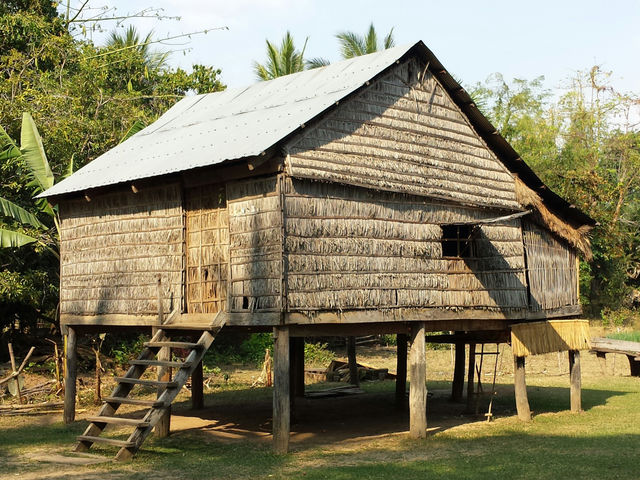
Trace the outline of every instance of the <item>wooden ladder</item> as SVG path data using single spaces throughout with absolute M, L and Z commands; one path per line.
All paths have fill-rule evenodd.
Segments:
M 138 359 L 130 361 L 130 367 L 124 377 L 116 377 L 118 383 L 110 396 L 104 399 L 104 403 L 97 415 L 86 418 L 90 423 L 84 433 L 77 437 L 78 443 L 73 451 L 86 453 L 94 442 L 120 447 L 115 460 L 127 460 L 135 454 L 154 427 L 161 419 L 204 356 L 222 325 L 203 330 L 199 339 L 196 343 L 177 341 L 171 341 L 171 330 L 169 325 L 162 325 L 150 341 L 144 344 L 144 349 Z M 149 367 L 175 368 L 177 372 L 171 381 L 148 380 L 140 378 Z M 137 419 L 113 416 L 121 404 L 128 404 L 149 407 L 143 418 Z M 120 440 L 99 436 L 110 424 L 135 427 L 127 440 Z M 159 387 L 162 391 L 156 400 L 147 400 L 132 398 L 128 396 L 136 385 Z M 180 361 L 167 361 L 156 358 L 161 348 L 174 348 L 186 350 L 188 354 Z

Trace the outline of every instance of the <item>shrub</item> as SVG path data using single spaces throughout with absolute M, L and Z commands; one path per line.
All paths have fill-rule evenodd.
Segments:
M 311 366 L 327 366 L 335 357 L 335 353 L 328 349 L 327 343 L 305 343 L 305 364 Z

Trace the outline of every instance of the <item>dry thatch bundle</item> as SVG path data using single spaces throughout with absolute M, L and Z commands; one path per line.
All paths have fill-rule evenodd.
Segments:
M 523 207 L 533 209 L 532 218 L 538 223 L 547 228 L 581 252 L 585 255 L 586 260 L 591 261 L 592 257 L 592 253 L 588 234 L 593 227 L 586 225 L 576 228 L 560 218 L 548 209 L 541 198 L 521 180 L 515 176 L 516 196 L 517 200 Z
M 558 320 L 516 324 L 511 327 L 512 334 L 511 339 L 513 354 L 522 357 L 530 355 L 572 350 L 581 350 L 590 349 L 590 339 L 589 322 L 585 320 Z

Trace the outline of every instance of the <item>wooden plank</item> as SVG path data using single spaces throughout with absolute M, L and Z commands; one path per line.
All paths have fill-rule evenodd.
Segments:
M 581 404 L 581 376 L 580 355 L 580 351 L 576 350 L 570 350 L 568 353 L 569 361 L 570 383 L 570 396 L 571 412 L 578 413 L 582 411 Z
M 396 370 L 395 396 L 396 406 L 401 409 L 406 409 L 406 395 L 407 373 L 407 335 L 403 333 L 398 333 L 396 340 L 397 359 Z
M 459 341 L 455 343 L 455 359 L 451 399 L 454 402 L 461 402 L 463 397 L 464 383 L 466 350 L 465 342 Z
M 101 416 L 90 416 L 86 418 L 86 420 L 93 423 L 100 423 L 120 425 L 136 426 L 145 427 L 149 426 L 148 422 L 146 422 L 140 419 L 125 418 L 121 417 Z
M 599 337 L 591 339 L 591 350 L 596 352 L 615 353 L 619 353 L 636 356 L 640 355 L 640 342 L 635 342 Z
M 174 381 L 160 380 L 151 380 L 136 378 L 119 377 L 115 377 L 115 380 L 120 383 L 125 383 L 135 385 L 140 385 L 158 387 L 163 389 L 166 388 L 175 388 L 179 385 Z
M 130 360 L 128 364 L 135 365 L 160 366 L 170 368 L 187 368 L 191 366 L 191 364 L 187 362 L 179 361 L 172 361 L 150 360 L 139 360 Z
M 409 402 L 410 428 L 410 435 L 414 438 L 426 438 L 426 430 L 427 426 L 426 411 L 427 392 L 426 387 L 425 328 L 423 321 L 411 326 L 411 345 L 409 355 L 409 373 L 410 379 Z
M 76 438 L 82 442 L 101 443 L 121 447 L 131 447 L 133 446 L 132 442 L 123 440 L 119 440 L 105 437 L 101 437 L 84 435 L 81 435 Z
M 111 396 L 103 399 L 106 404 L 117 404 L 115 405 L 123 404 L 127 404 L 140 406 L 151 407 L 159 407 L 163 406 L 163 403 L 157 400 L 145 400 L 126 397 L 115 397 Z
M 64 413 L 63 415 L 64 423 L 69 424 L 74 422 L 75 418 L 76 387 L 77 385 L 77 334 L 75 328 L 69 328 L 66 337 L 66 349 L 64 387 L 65 387 L 64 400 Z
M 514 356 L 514 383 L 516 407 L 519 420 L 527 421 L 531 421 L 531 413 L 527 395 L 525 375 L 525 357 Z
M 203 373 L 203 365 L 201 360 L 196 366 L 191 376 L 191 408 L 194 410 L 199 410 L 204 408 L 204 396 Z
M 290 376 L 289 371 L 289 330 L 287 326 L 274 327 L 274 376 L 273 411 L 273 446 L 276 453 L 282 454 L 288 451 L 290 428 L 290 387 L 289 380 Z
M 151 341 L 149 342 L 145 342 L 144 345 L 145 347 L 154 348 L 170 348 L 191 349 L 195 349 L 197 350 L 202 348 L 202 346 L 196 343 L 190 342 L 164 341 Z

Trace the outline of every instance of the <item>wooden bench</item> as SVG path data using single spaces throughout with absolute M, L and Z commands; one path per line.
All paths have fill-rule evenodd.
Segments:
M 606 353 L 616 353 L 626 355 L 630 364 L 631 376 L 640 377 L 640 342 L 635 342 L 598 337 L 591 340 L 591 352 L 596 354 L 599 359 L 606 360 Z

